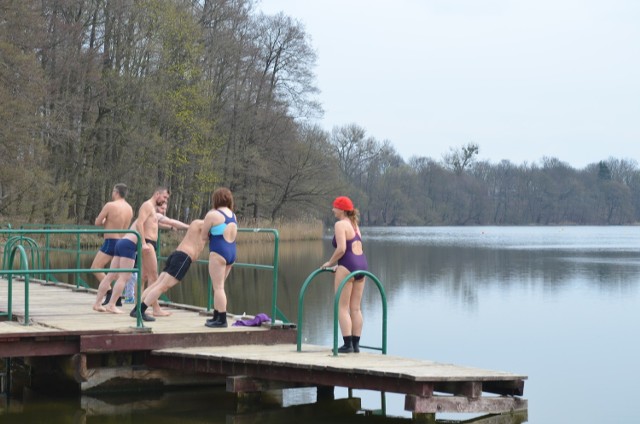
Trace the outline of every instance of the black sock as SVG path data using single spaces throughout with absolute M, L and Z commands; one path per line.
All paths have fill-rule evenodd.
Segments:
M 360 343 L 360 336 L 352 336 L 352 345 L 354 352 L 359 352 L 360 350 L 359 341 Z
M 218 320 L 219 314 L 218 310 L 214 309 L 213 314 L 213 319 L 214 321 Z
M 226 317 L 226 312 L 219 312 L 218 315 L 218 321 L 222 323 L 226 323 L 227 322 Z
M 140 308 L 141 306 L 141 314 L 144 315 L 148 307 L 148 305 L 147 305 L 143 302 L 142 301 Z
M 347 347 L 351 347 L 352 345 L 352 336 L 343 336 L 344 345 Z
M 112 294 L 112 290 L 110 289 L 106 292 L 105 297 L 105 298 L 102 304 L 103 305 L 107 305 L 109 302 Z

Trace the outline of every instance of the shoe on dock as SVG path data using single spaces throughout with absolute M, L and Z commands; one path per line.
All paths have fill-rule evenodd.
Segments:
M 155 318 L 147 314 L 145 313 L 147 312 L 142 312 L 141 315 L 142 320 L 148 322 L 152 322 L 156 320 Z M 134 307 L 131 311 L 129 315 L 133 318 L 137 318 L 137 312 L 138 314 L 137 307 Z
M 145 313 L 142 313 L 141 316 L 142 320 L 148 322 L 152 322 L 157 320 L 153 317 Z
M 208 320 L 205 322 L 205 326 L 211 328 L 227 328 L 228 326 L 227 322 L 225 321 L 223 322 L 219 320 Z
M 338 348 L 338 353 L 354 353 L 354 350 L 352 346 L 351 345 L 347 346 L 348 345 L 344 345 Z

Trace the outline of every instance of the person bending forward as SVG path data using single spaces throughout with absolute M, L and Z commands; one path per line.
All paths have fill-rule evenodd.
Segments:
M 157 281 L 152 284 L 142 293 L 140 309 L 142 319 L 146 321 L 154 321 L 156 319 L 146 314 L 147 308 L 155 304 L 161 295 L 180 282 L 184 277 L 192 263 L 197 260 L 199 255 L 203 248 L 205 243 L 202 237 L 203 226 L 204 220 L 194 220 L 189 226 L 183 239 L 174 251 L 168 256 L 165 266 Z M 133 317 L 137 317 L 137 306 L 129 313 Z

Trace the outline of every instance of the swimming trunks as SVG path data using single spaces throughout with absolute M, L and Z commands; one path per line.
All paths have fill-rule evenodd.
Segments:
M 192 261 L 189 255 L 181 251 L 176 250 L 170 254 L 167 258 L 165 267 L 163 271 L 180 281 L 183 279 L 189 268 L 192 262 Z
M 110 256 L 114 256 L 116 242 L 120 239 L 112 238 L 108 238 L 110 239 L 104 239 L 103 245 L 101 246 L 99 250 L 104 253 Z
M 124 238 L 118 240 L 115 246 L 114 256 L 123 257 L 135 260 L 137 255 L 137 244 L 128 239 Z
M 355 236 L 350 240 L 346 240 L 346 249 L 344 254 L 338 261 L 338 265 L 344 266 L 348 271 L 352 272 L 360 270 L 367 271 L 368 269 L 368 264 L 367 259 L 364 253 L 358 255 L 353 252 L 353 243 L 356 241 L 362 241 L 360 235 L 355 231 Z M 365 274 L 357 274 L 353 277 L 357 281 L 365 278 Z M 337 243 L 334 235 L 332 242 L 333 248 L 337 247 Z
M 148 239 L 145 239 L 145 243 L 150 244 L 154 247 L 155 250 L 157 250 L 157 241 Z
M 237 225 L 237 222 L 233 213 L 231 217 L 226 216 L 222 211 L 217 211 L 224 216 L 225 222 L 211 228 L 209 235 L 209 250 L 218 254 L 224 258 L 227 265 L 231 265 L 236 261 L 237 253 L 235 239 L 233 242 L 229 242 L 224 239 L 223 232 L 227 225 L 233 223 Z M 222 227 L 222 231 L 220 231 L 220 227 Z

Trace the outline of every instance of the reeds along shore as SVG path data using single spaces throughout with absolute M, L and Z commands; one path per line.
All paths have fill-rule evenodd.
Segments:
M 240 228 L 250 228 L 277 229 L 281 242 L 290 241 L 318 240 L 323 237 L 323 224 L 321 220 L 309 219 L 308 220 L 288 221 L 241 221 L 239 223 Z M 49 238 L 49 244 L 51 248 L 76 248 L 78 241 L 78 236 L 74 234 L 60 234 Z M 238 244 L 268 242 L 273 242 L 273 235 L 269 233 L 238 233 Z M 167 246 L 174 246 L 178 244 L 184 235 L 183 231 L 162 230 L 160 234 L 161 244 Z M 80 244 L 82 248 L 97 248 L 104 242 L 100 233 L 82 234 L 80 238 Z M 44 242 L 44 235 L 33 235 L 28 237 L 35 239 L 39 244 Z M 11 224 L 11 229 L 20 229 L 20 223 Z M 0 244 L 4 244 L 6 237 L 0 235 Z M 76 225 L 69 224 L 68 229 L 80 227 Z M 56 225 L 57 230 L 65 227 L 63 225 Z M 8 229 L 6 223 L 1 228 Z M 86 226 L 86 228 L 98 228 L 96 227 Z M 32 223 L 29 228 L 35 228 Z

